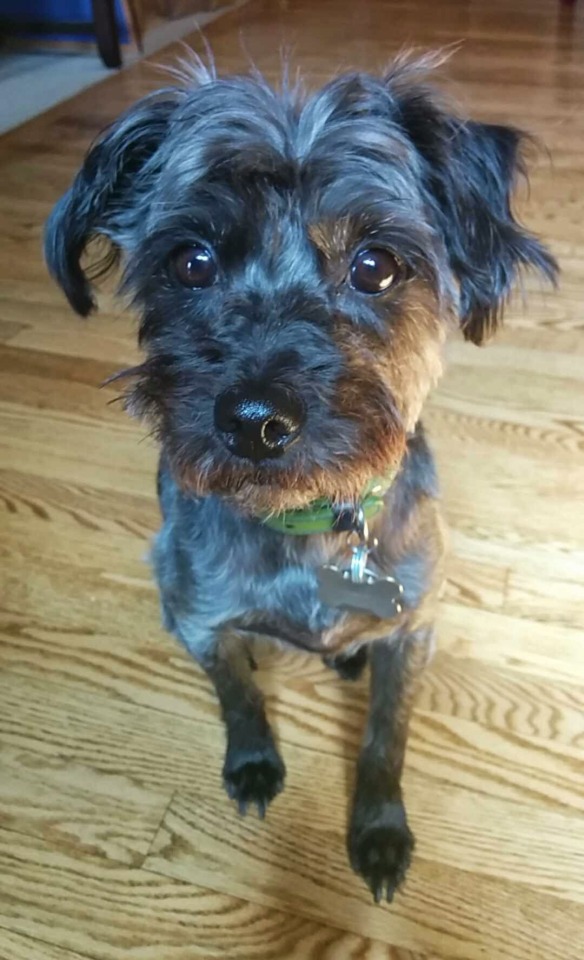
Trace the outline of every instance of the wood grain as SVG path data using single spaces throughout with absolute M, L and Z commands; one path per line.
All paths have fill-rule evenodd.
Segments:
M 508 960 L 579 960 L 584 932 L 584 511 L 584 323 L 584 168 L 584 8 L 540 0 L 254 0 L 210 26 L 209 36 L 220 71 L 243 70 L 251 57 L 270 79 L 278 79 L 285 46 L 313 86 L 343 67 L 381 68 L 404 43 L 424 48 L 462 43 L 442 73 L 460 107 L 481 118 L 526 127 L 548 148 L 535 155 L 530 191 L 521 191 L 519 210 L 560 258 L 563 279 L 556 295 L 527 280 L 528 307 L 516 296 L 498 340 L 483 351 L 454 339 L 448 348 L 448 373 L 428 405 L 426 420 L 439 463 L 451 548 L 434 661 L 421 683 L 408 749 L 404 784 L 418 847 L 408 882 L 392 907 L 377 908 L 347 866 L 344 845 L 346 811 L 367 701 L 366 682 L 343 685 L 314 658 L 259 649 L 259 677 L 288 767 L 287 787 L 263 823 L 238 817 L 219 784 L 224 738 L 214 697 L 201 671 L 159 626 L 158 604 L 146 558 L 157 520 L 154 446 L 116 403 L 116 388 L 100 386 L 109 374 L 136 361 L 135 320 L 114 300 L 112 283 L 100 289 L 100 315 L 79 323 L 47 276 L 39 254 L 43 221 L 95 135 L 133 100 L 167 81 L 151 62 L 139 63 L 0 139 L 0 896 L 0 959 L 5 960 Z M 172 63 L 178 50 L 158 55 L 159 64 Z
M 342 833 L 344 803 L 332 808 L 319 790 L 307 800 L 299 795 L 297 805 L 303 816 L 291 819 L 291 797 L 272 810 L 267 824 L 248 817 L 236 836 L 227 834 L 224 818 L 218 817 L 217 806 L 200 797 L 188 800 L 177 794 L 170 807 L 145 865 L 151 870 L 182 879 L 203 878 L 206 885 L 221 890 L 226 882 L 235 890 L 269 906 L 282 903 L 294 914 L 332 921 L 347 930 L 366 929 L 379 940 L 424 952 L 438 944 L 447 957 L 483 958 L 485 942 L 489 944 L 489 958 L 518 960 L 534 957 L 532 940 L 520 924 L 521 912 L 531 917 L 546 914 L 546 927 L 541 929 L 538 947 L 543 958 L 574 958 L 573 950 L 584 924 L 584 908 L 574 903 L 570 884 L 569 901 L 550 895 L 555 883 L 550 876 L 547 896 L 536 891 L 530 869 L 516 847 L 507 845 L 507 863 L 500 866 L 496 881 L 472 871 L 472 879 L 459 862 L 454 869 L 440 859 L 427 862 L 419 855 L 414 873 L 392 907 L 391 919 L 371 902 L 365 891 L 353 892 L 351 875 L 338 840 Z M 320 757 L 313 766 L 316 782 L 328 782 Z M 517 868 L 517 880 L 506 879 L 510 863 Z M 496 848 L 500 837 L 490 837 L 489 849 Z M 573 863 L 575 884 L 581 864 Z M 451 836 L 451 852 L 456 848 L 456 839 Z M 517 881 L 529 877 L 528 887 Z M 522 813 L 515 810 L 514 824 Z M 558 862 L 558 877 L 563 872 Z
M 37 960 L 82 960 L 82 955 L 62 950 L 37 939 L 20 935 L 4 928 L 1 933 L 1 938 L 4 960 L 32 960 L 33 956 Z
M 157 875 L 145 870 L 135 870 L 114 862 L 80 858 L 74 848 L 0 829 L 0 937 L 16 934 L 68 950 L 73 945 L 84 956 L 118 960 L 152 960 L 161 956 L 168 960 L 205 960 L 228 956 L 238 960 L 338 960 L 424 960 L 418 954 L 399 949 L 388 950 L 368 938 L 351 934 L 280 911 L 267 909 L 248 901 Z M 39 956 L 31 945 L 30 960 Z

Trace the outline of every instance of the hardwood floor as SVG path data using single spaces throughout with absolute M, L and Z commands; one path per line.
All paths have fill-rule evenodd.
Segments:
M 145 557 L 158 517 L 154 493 L 155 448 L 115 404 L 116 387 L 98 388 L 107 375 L 136 358 L 132 321 L 105 291 L 101 316 L 79 323 L 46 275 L 38 249 L 42 224 L 93 136 L 129 102 L 164 81 L 148 62 L 113 77 L 0 140 L 0 664 L 0 958 L 6 960 L 185 960 L 220 957 L 259 960 L 578 960 L 584 938 L 584 459 L 584 160 L 584 16 L 582 4 L 564 7 L 549 0 L 296 0 L 252 3 L 212 25 L 207 33 L 221 70 L 243 69 L 249 56 L 272 78 L 277 77 L 283 43 L 315 85 L 342 66 L 379 67 L 404 43 L 433 47 L 465 40 L 443 72 L 457 100 L 476 116 L 524 125 L 544 141 L 552 156 L 539 155 L 523 205 L 527 222 L 550 242 L 564 269 L 559 293 L 544 293 L 528 281 L 529 307 L 513 304 L 504 333 L 487 349 L 452 343 L 449 372 L 427 408 L 426 421 L 439 461 L 451 542 L 448 583 L 440 614 L 438 652 L 422 683 L 408 749 L 405 788 L 418 849 L 406 886 L 391 907 L 376 907 L 345 861 L 344 830 L 350 776 L 366 705 L 363 685 L 343 685 L 309 656 L 265 655 L 259 672 L 288 765 L 288 786 L 264 821 L 239 818 L 219 786 L 223 738 L 214 696 L 200 670 L 160 628 L 157 601 Z

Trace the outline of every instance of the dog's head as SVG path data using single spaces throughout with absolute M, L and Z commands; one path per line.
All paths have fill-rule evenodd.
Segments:
M 79 262 L 90 239 L 103 234 L 124 260 L 124 284 L 142 313 L 140 337 L 148 358 L 136 371 L 129 397 L 131 408 L 151 418 L 179 482 L 196 492 L 229 495 L 254 512 L 299 507 L 318 496 L 356 499 L 373 476 L 384 476 L 399 459 L 428 391 L 440 373 L 442 345 L 449 326 L 460 324 L 466 337 L 480 344 L 496 325 L 507 297 L 522 268 L 533 267 L 552 280 L 557 266 L 547 251 L 515 221 L 510 198 L 520 166 L 521 135 L 513 128 L 461 121 L 442 107 L 421 81 L 422 65 L 399 61 L 383 79 L 363 74 L 342 75 L 311 96 L 274 91 L 258 77 L 218 78 L 199 69 L 196 82 L 146 97 L 116 122 L 91 149 L 73 185 L 54 210 L 46 231 L 46 261 L 76 311 L 85 316 L 95 307 L 89 282 Z

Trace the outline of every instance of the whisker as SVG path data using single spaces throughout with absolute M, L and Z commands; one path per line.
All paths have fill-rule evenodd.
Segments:
M 140 376 L 147 372 L 147 362 L 145 362 L 135 366 L 126 368 L 116 372 L 105 379 L 100 385 L 100 389 L 118 381 L 127 378 Z

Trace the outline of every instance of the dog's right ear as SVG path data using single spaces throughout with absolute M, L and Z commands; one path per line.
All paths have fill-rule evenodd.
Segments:
M 92 277 L 104 272 L 115 262 L 131 223 L 135 200 L 147 179 L 156 173 L 156 153 L 167 133 L 170 118 L 181 94 L 176 89 L 152 94 L 138 102 L 101 135 L 89 151 L 81 168 L 68 192 L 58 201 L 47 222 L 44 241 L 45 257 L 50 273 L 62 288 L 74 310 L 85 317 L 95 308 L 90 280 L 80 265 L 80 259 L 89 241 L 98 234 L 107 237 L 112 245 L 112 255 L 106 258 Z

